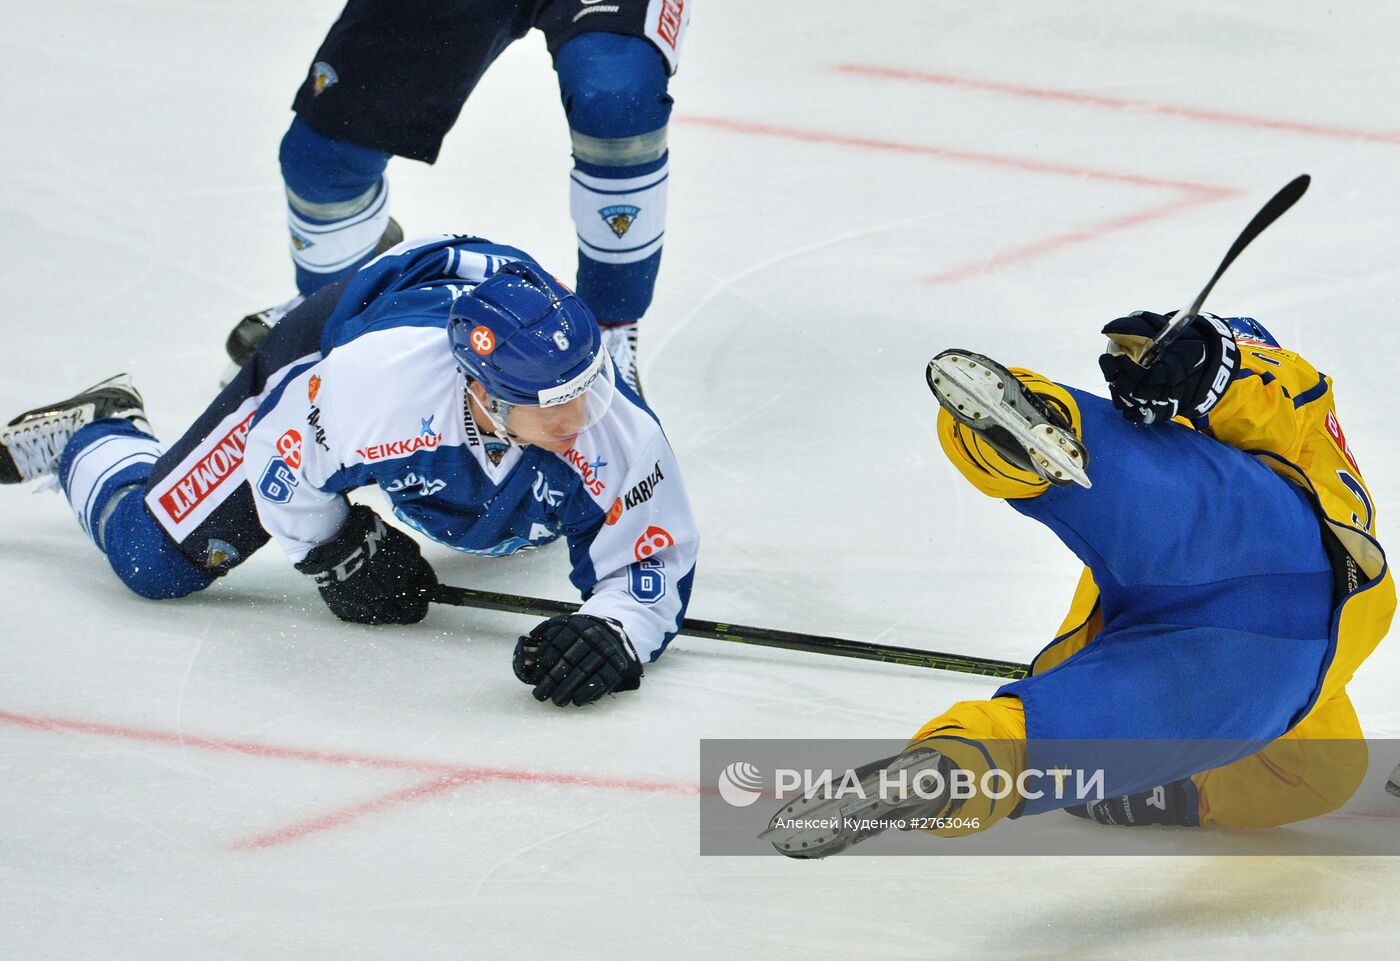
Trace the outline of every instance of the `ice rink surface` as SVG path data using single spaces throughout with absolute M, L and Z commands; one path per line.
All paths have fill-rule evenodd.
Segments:
M 698 0 L 674 92 L 670 225 L 659 288 L 642 336 L 644 382 L 683 464 L 705 540 L 691 615 L 1027 661 L 1056 629 L 1079 568 L 1048 532 L 967 488 L 937 453 L 922 365 L 939 348 L 963 345 L 1077 384 L 1098 385 L 1099 325 L 1132 308 L 1168 309 L 1192 297 L 1256 206 L 1299 171 L 1315 177 L 1308 197 L 1242 257 L 1213 294 L 1213 310 L 1255 315 L 1335 378 L 1341 420 L 1377 498 L 1383 542 L 1400 507 L 1396 391 L 1400 122 L 1394 110 L 1400 14 L 1394 4 L 1169 0 L 1142 4 Z M 1383 858 L 940 858 L 805 861 L 698 857 L 696 771 L 700 737 L 904 737 L 954 700 L 988 696 L 991 680 L 678 638 L 639 691 L 582 712 L 537 705 L 509 671 L 514 638 L 531 620 L 443 607 L 414 629 L 366 629 L 338 624 L 274 546 L 198 597 L 157 606 L 125 592 L 55 494 L 0 491 L 0 959 L 899 958 L 1018 959 L 1379 958 L 1395 951 L 1400 866 Z M 7 416 L 128 368 L 162 437 L 172 441 L 212 395 L 232 322 L 291 293 L 276 152 L 293 94 L 337 3 L 7 0 L 0 46 L 0 287 L 4 292 L 0 410 Z M 534 34 L 507 51 L 471 98 L 436 167 L 393 161 L 394 213 L 410 232 L 471 232 L 525 248 L 569 279 L 576 259 L 567 206 L 568 138 L 544 43 Z M 494 561 L 426 548 L 446 582 L 569 599 L 563 549 Z M 1350 688 L 1368 734 L 1400 737 L 1394 640 L 1369 660 Z

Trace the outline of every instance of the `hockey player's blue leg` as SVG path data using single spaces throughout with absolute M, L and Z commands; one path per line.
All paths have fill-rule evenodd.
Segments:
M 390 154 L 323 135 L 297 116 L 281 142 L 279 158 L 286 187 L 289 228 L 298 289 L 303 297 L 349 274 L 372 259 L 389 226 L 388 181 L 384 174 Z
M 1111 758 L 1108 796 L 1132 794 L 1249 756 L 1291 728 L 1312 708 L 1332 653 L 1332 567 L 1323 545 L 1318 519 L 1305 495 L 1254 458 L 1188 428 L 1167 424 L 1147 428 L 1129 423 L 1103 398 L 1070 389 L 1079 413 L 1093 487 L 1050 487 L 1038 496 L 1008 501 L 1015 509 L 1046 524 L 1090 568 L 1100 592 L 1103 629 L 1082 651 L 1045 673 L 1005 686 L 996 693 L 1019 698 L 1024 704 L 1033 760 L 1068 757 L 1064 739 L 1132 740 Z M 1027 807 L 1027 814 L 1056 806 L 1047 800 Z M 1103 753 L 1101 744 L 1083 750 Z
M 1082 417 L 1082 438 L 1091 455 L 1088 471 L 1093 488 L 1052 487 L 1039 496 L 1009 501 L 1015 509 L 1046 524 L 1091 569 L 1104 598 L 1106 623 L 1126 604 L 1140 621 L 1152 621 L 1155 611 L 1207 604 L 1200 590 L 1224 583 L 1261 579 L 1279 600 L 1272 610 L 1252 615 L 1285 625 L 1301 619 L 1311 623 L 1330 610 L 1331 566 L 1323 547 L 1317 518 L 1305 495 L 1254 458 L 1194 430 L 1174 424 L 1146 427 L 1128 423 L 1105 398 L 1069 389 Z
M 1326 619 L 1296 626 L 1288 636 L 1231 627 L 1166 623 L 1143 623 L 1116 630 L 1107 628 L 1071 658 L 1051 670 L 1001 687 L 995 696 L 1019 698 L 1025 709 L 1030 767 L 1045 768 L 1061 765 L 1105 770 L 1104 797 L 1133 794 L 1232 763 L 1257 752 L 1292 728 L 1311 708 L 1326 669 L 1331 646 Z M 1272 598 L 1262 591 L 1255 598 L 1235 597 L 1233 602 L 1256 612 Z M 1045 798 L 1027 805 L 1028 814 L 1070 805 Z M 1194 612 L 1183 605 L 1181 617 L 1188 620 Z
M 555 62 L 563 105 L 569 122 L 575 163 L 571 186 L 571 209 L 578 236 L 579 260 L 577 291 L 604 325 L 632 323 L 642 316 L 650 305 L 660 261 L 665 224 L 668 159 L 666 136 L 671 107 L 666 60 L 648 40 L 615 34 L 592 32 L 575 36 L 559 50 Z
M 96 421 L 77 432 L 62 451 L 57 473 L 63 489 L 83 529 L 106 556 L 114 572 L 133 592 L 150 599 L 177 598 L 204 589 L 214 580 L 214 575 L 192 563 L 167 536 L 144 505 L 146 483 L 164 449 L 155 439 L 124 418 Z

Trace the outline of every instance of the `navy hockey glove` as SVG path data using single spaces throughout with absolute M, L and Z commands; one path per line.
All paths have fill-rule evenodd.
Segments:
M 1220 399 L 1239 366 L 1239 352 L 1231 329 L 1219 318 L 1205 313 L 1193 318 L 1153 365 L 1145 369 L 1132 358 L 1143 354 L 1153 337 L 1170 321 L 1171 315 L 1139 311 L 1112 321 L 1103 328 L 1115 352 L 1102 354 L 1098 360 L 1115 405 L 1130 421 L 1147 424 L 1165 422 L 1180 414 L 1194 421 L 1204 417 Z
M 427 614 L 430 596 L 437 583 L 436 575 L 413 539 L 397 529 L 387 525 L 369 507 L 354 504 L 345 523 L 333 540 L 314 548 L 295 568 L 312 577 L 328 607 L 341 620 L 365 624 L 411 624 L 422 620 Z
M 1100 800 L 1067 808 L 1067 813 L 1105 825 L 1130 826 L 1166 825 L 1199 826 L 1197 789 L 1189 779 L 1183 779 L 1136 794 Z
M 643 675 L 642 666 L 630 643 L 619 629 L 610 622 L 590 615 L 571 614 L 556 616 L 537 625 L 528 636 L 520 636 L 514 655 L 514 672 L 523 683 L 534 685 L 533 696 L 539 701 L 551 700 L 557 706 L 590 704 L 611 693 L 638 689 Z

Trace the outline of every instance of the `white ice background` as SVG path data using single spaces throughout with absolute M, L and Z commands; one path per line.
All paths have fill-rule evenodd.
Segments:
M 1045 530 L 970 490 L 937 451 L 923 363 L 940 348 L 963 345 L 1077 384 L 1097 385 L 1098 327 L 1123 311 L 1173 308 L 1193 296 L 1253 209 L 1299 171 L 1315 177 L 1310 195 L 1242 257 L 1211 298 L 1215 311 L 1254 314 L 1334 377 L 1342 422 L 1377 498 L 1383 540 L 1400 508 L 1396 386 L 1400 123 L 1395 111 L 1400 14 L 1395 4 L 1170 0 L 1161 3 L 698 0 L 674 94 L 670 223 L 657 297 L 641 335 L 645 386 L 678 452 L 705 537 L 691 615 L 1026 661 L 1055 631 L 1079 569 Z M 342 626 L 273 546 L 200 596 L 158 605 L 135 598 L 112 577 L 57 495 L 0 491 L 0 959 L 891 958 L 1380 958 L 1394 951 L 1399 868 L 1390 860 L 1302 858 L 964 858 L 851 858 L 815 863 L 697 856 L 696 743 L 702 737 L 904 737 L 955 700 L 988 696 L 996 681 L 680 638 L 637 692 L 579 712 L 538 705 L 510 673 L 511 646 L 529 619 L 441 607 L 414 629 Z M 0 411 L 8 416 L 124 369 L 133 373 L 160 435 L 172 441 L 212 395 L 232 322 L 291 293 L 276 153 L 292 97 L 337 3 L 4 0 L 0 47 Z M 393 161 L 394 213 L 410 232 L 465 231 L 522 247 L 571 278 L 575 256 L 567 203 L 568 137 L 543 39 L 535 33 L 506 52 L 475 91 L 435 168 Z M 563 548 L 494 562 L 426 548 L 447 582 L 569 599 Z M 1367 662 L 1350 689 L 1368 735 L 1400 737 L 1393 640 Z

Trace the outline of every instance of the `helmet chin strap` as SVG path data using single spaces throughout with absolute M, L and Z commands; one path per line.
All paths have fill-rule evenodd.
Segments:
M 485 414 L 496 435 L 508 443 L 520 443 L 507 428 L 505 423 L 514 405 L 494 397 L 487 393 L 485 404 L 473 392 L 471 387 L 475 382 L 469 377 L 465 377 L 464 396 Z
M 506 422 L 512 409 L 513 405 L 488 395 L 488 405 L 484 408 L 490 421 L 500 437 L 504 438 L 509 443 L 519 443 L 506 426 Z

